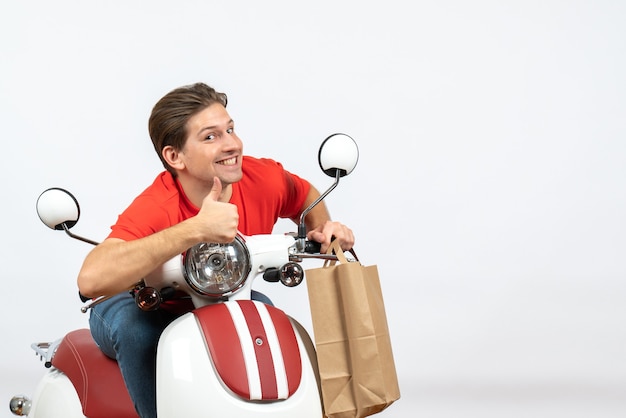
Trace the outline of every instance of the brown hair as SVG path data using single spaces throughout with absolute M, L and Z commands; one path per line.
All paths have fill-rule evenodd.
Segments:
M 167 164 L 162 155 L 162 150 L 167 146 L 172 146 L 175 150 L 179 151 L 184 147 L 187 136 L 187 122 L 191 117 L 212 104 L 219 103 L 226 107 L 227 103 L 227 97 L 225 93 L 218 92 L 213 88 L 203 83 L 196 83 L 191 85 L 183 86 L 173 90 L 160 99 L 153 108 L 149 120 L 148 127 L 150 136 L 155 150 L 164 166 L 172 175 L 176 176 L 175 171 Z

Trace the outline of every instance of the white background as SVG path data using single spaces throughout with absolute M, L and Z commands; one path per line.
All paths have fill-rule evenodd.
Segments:
M 147 186 L 162 168 L 147 136 L 147 118 L 154 103 L 170 89 L 200 80 L 228 93 L 229 108 L 249 154 L 281 160 L 286 167 L 324 190 L 332 181 L 318 171 L 317 146 L 329 133 L 346 132 L 359 141 L 360 164 L 327 199 L 333 217 L 351 226 L 357 235 L 357 252 L 364 263 L 379 265 L 403 398 L 380 415 L 388 417 L 626 417 L 626 134 L 626 3 L 622 1 L 361 1 L 163 1 L 3 0 L 0 16 L 0 122 L 3 148 L 2 175 L 1 305 L 0 416 L 9 417 L 8 401 L 15 393 L 31 393 L 44 370 L 29 348 L 30 342 L 53 340 L 88 323 L 76 295 L 75 276 L 89 247 L 46 228 L 37 218 L 34 203 L 42 190 L 55 186 L 72 190 L 81 203 L 81 221 L 74 231 L 99 241 L 131 199 Z M 308 325 L 309 318 L 305 286 L 289 292 L 269 287 L 274 302 Z

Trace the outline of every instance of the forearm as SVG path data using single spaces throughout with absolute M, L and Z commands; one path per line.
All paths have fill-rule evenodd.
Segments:
M 78 276 L 78 286 L 82 295 L 89 297 L 95 297 L 103 295 L 113 295 L 130 289 L 139 281 L 157 267 L 200 241 L 195 235 L 192 223 L 180 223 L 180 224 L 141 239 L 126 241 L 110 238 L 94 248 L 86 257 Z

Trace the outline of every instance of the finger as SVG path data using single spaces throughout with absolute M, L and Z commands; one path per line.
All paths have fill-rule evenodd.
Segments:
M 346 251 L 351 249 L 354 246 L 355 240 L 352 230 L 348 228 L 346 228 L 346 233 L 344 238 L 341 244 L 342 249 Z
M 323 243 L 326 244 L 330 244 L 330 243 L 333 239 L 337 238 L 336 227 L 335 223 L 333 222 L 327 222 L 323 227 L 322 231 L 323 235 Z
M 220 196 L 222 192 L 222 187 L 221 182 L 218 177 L 214 177 L 213 181 L 213 185 L 211 190 L 209 194 L 210 198 L 215 201 L 218 201 Z
M 311 241 L 316 241 L 314 242 L 322 243 L 324 236 L 320 231 L 314 230 L 312 230 L 307 233 L 307 239 Z
M 330 240 L 337 239 L 340 245 L 343 250 L 347 250 L 351 249 L 354 243 L 354 236 L 351 229 L 340 223 L 334 222 L 331 227 L 327 231 L 325 227 L 324 233 L 328 237 L 330 233 Z

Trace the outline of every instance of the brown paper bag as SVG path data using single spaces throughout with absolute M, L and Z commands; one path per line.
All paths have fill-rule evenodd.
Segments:
M 377 266 L 363 266 L 357 261 L 349 262 L 335 241 L 330 247 L 337 255 L 339 262 L 326 261 L 323 267 L 306 270 L 306 276 L 319 369 L 325 417 L 334 418 L 355 418 L 364 417 L 380 412 L 400 397 L 399 389 L 378 273 Z

